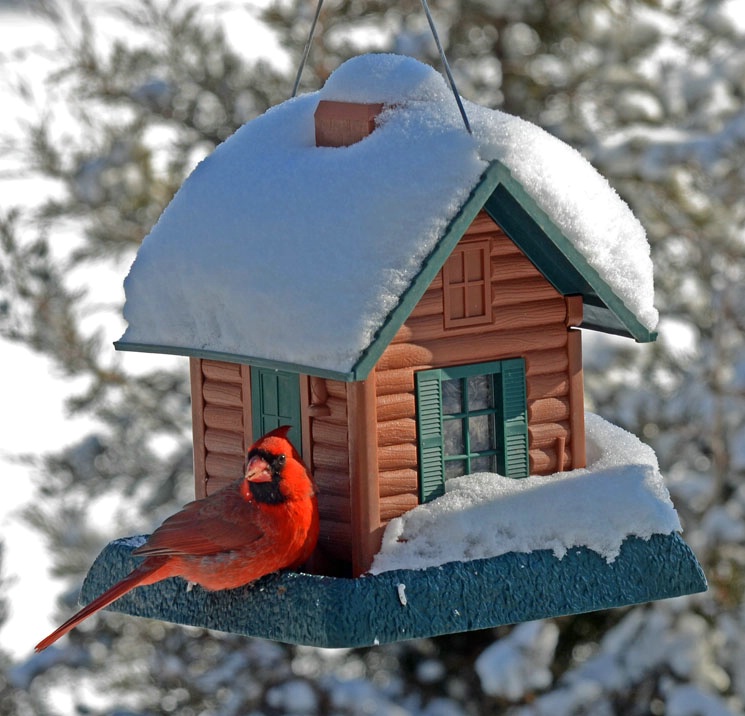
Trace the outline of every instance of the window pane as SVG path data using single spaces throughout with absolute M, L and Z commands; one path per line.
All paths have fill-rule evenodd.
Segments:
M 486 308 L 484 302 L 484 291 L 483 284 L 479 284 L 473 285 L 469 284 L 466 288 L 466 315 L 470 317 L 484 316 L 486 313 Z
M 465 446 L 463 426 L 464 421 L 459 419 L 453 419 L 443 421 L 444 441 L 444 445 L 445 455 L 460 455 L 465 453 Z
M 448 270 L 450 283 L 462 283 L 465 277 L 463 252 L 455 250 L 448 260 L 447 270 Z
M 464 251 L 465 267 L 465 277 L 466 281 L 479 281 L 484 279 L 484 250 L 480 248 Z
M 479 325 L 490 323 L 492 316 L 490 262 L 490 239 L 486 239 L 476 242 L 468 242 L 464 245 L 456 247 L 444 265 L 442 270 L 443 288 L 444 325 L 445 329 Z
M 495 456 L 482 456 L 471 459 L 471 473 L 480 472 L 496 472 Z
M 493 381 L 491 375 L 469 376 L 467 385 L 468 395 L 468 403 L 470 411 L 489 409 L 494 407 L 494 403 L 492 387 Z
M 469 422 L 470 442 L 470 450 L 471 454 L 478 452 L 494 449 L 493 422 L 491 415 L 483 415 L 470 418 Z
M 450 379 L 442 381 L 442 411 L 444 415 L 453 414 L 462 412 L 462 379 Z
M 449 461 L 445 461 L 445 475 L 446 479 L 462 476 L 466 474 L 466 460 L 451 460 Z
M 450 297 L 449 312 L 450 312 L 449 319 L 458 319 L 466 317 L 466 288 L 462 287 L 452 287 L 448 288 Z

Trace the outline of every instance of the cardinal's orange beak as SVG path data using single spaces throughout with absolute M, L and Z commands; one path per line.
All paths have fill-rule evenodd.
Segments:
M 263 458 L 257 455 L 250 459 L 246 467 L 245 478 L 248 481 L 256 483 L 269 482 L 272 480 L 272 474 L 270 466 Z

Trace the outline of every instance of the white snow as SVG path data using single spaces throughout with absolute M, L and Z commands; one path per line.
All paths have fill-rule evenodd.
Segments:
M 489 160 L 500 160 L 590 264 L 647 328 L 654 329 L 658 320 L 658 311 L 654 308 L 653 267 L 645 231 L 628 206 L 608 183 L 578 151 L 528 121 L 466 102 L 466 108 L 480 144 L 480 157 Z
M 515 716 L 554 716 L 558 714 L 617 714 L 617 695 L 634 693 L 648 681 L 650 673 L 664 673 L 659 683 L 665 703 L 664 713 L 679 716 L 718 716 L 730 713 L 742 713 L 741 705 L 733 698 L 733 708 L 727 711 L 727 705 L 713 694 L 726 693 L 730 687 L 728 674 L 717 662 L 717 647 L 707 637 L 712 627 L 705 617 L 685 610 L 679 600 L 669 600 L 650 609 L 635 609 L 628 612 L 619 623 L 605 633 L 588 658 L 563 675 L 550 692 L 539 695 L 529 703 L 511 712 Z
M 474 136 L 468 135 L 444 80 L 435 70 L 408 57 L 375 54 L 352 58 L 335 71 L 321 90 L 284 102 L 241 128 L 193 171 L 142 245 L 125 283 L 127 328 L 123 342 L 224 352 L 347 372 L 363 352 L 491 161 L 500 159 L 637 316 L 651 330 L 656 322 L 649 248 L 641 225 L 604 179 L 577 152 L 529 122 L 467 102 Z M 315 148 L 313 112 L 321 99 L 387 103 L 378 127 L 367 139 L 347 148 Z
M 293 679 L 279 684 L 269 689 L 266 696 L 267 703 L 272 707 L 286 714 L 310 714 L 316 712 L 318 708 L 318 696 L 309 682 L 302 679 Z
M 722 699 L 712 694 L 706 693 L 694 684 L 675 685 L 666 692 L 665 713 L 669 716 L 732 716 L 733 712 Z
M 593 414 L 586 413 L 589 467 L 552 475 L 513 479 L 494 474 L 481 473 L 447 480 L 444 496 L 419 506 L 390 522 L 385 531 L 380 552 L 376 555 L 370 572 L 375 574 L 395 569 L 421 569 L 451 562 L 492 557 L 507 553 L 549 549 L 560 559 L 572 548 L 583 546 L 595 551 L 611 562 L 616 558 L 625 539 L 631 535 L 646 539 L 655 534 L 668 534 L 681 531 L 681 525 L 661 476 L 654 451 L 633 435 Z
M 560 630 L 552 621 L 533 621 L 517 625 L 508 636 L 493 643 L 479 655 L 474 664 L 475 671 L 479 677 L 482 689 L 485 693 L 515 701 L 523 698 L 532 691 L 544 689 L 551 685 L 553 679 L 551 670 Z
M 660 342 L 678 361 L 692 361 L 697 357 L 700 343 L 700 331 L 691 321 L 671 316 L 667 316 L 660 320 L 658 328 Z

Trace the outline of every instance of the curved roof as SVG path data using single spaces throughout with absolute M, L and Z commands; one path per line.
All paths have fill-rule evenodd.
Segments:
M 333 73 L 322 90 L 284 102 L 239 129 L 192 172 L 143 243 L 125 282 L 127 330 L 116 346 L 121 349 L 199 355 L 298 369 L 350 379 L 363 378 L 478 211 L 484 207 L 562 292 L 584 294 L 588 326 L 650 340 L 658 317 L 653 305 L 652 267 L 644 231 L 626 204 L 580 154 L 531 123 L 466 102 L 473 135 L 467 134 L 448 86 L 436 71 L 410 58 L 391 55 L 366 55 L 349 60 Z M 337 148 L 315 147 L 313 114 L 320 99 L 387 104 L 374 133 L 354 146 Z

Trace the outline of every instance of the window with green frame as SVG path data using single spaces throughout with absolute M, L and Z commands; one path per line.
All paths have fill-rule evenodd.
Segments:
M 443 494 L 445 479 L 476 472 L 496 472 L 509 477 L 526 477 L 529 469 L 525 369 L 524 359 L 518 358 L 499 361 L 423 371 L 416 373 L 419 466 L 420 476 L 419 485 L 420 501 L 425 502 Z

